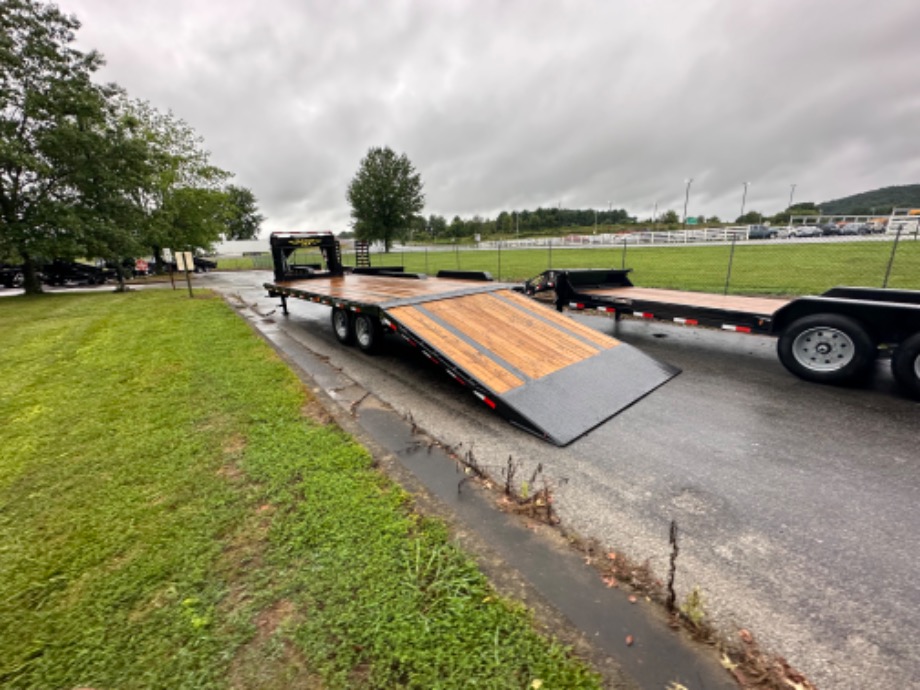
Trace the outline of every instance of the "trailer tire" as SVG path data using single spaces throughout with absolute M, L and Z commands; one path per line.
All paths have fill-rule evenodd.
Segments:
M 877 345 L 860 323 L 849 317 L 836 314 L 816 314 L 803 317 L 793 322 L 781 335 L 777 347 L 778 355 L 781 362 L 790 372 L 803 379 L 820 383 L 839 384 L 858 381 L 867 375 L 877 355 Z
M 354 321 L 347 310 L 337 307 L 333 307 L 331 315 L 332 328 L 337 340 L 344 345 L 350 345 L 354 343 L 355 337 Z
M 902 342 L 895 351 L 892 357 L 892 371 L 895 379 L 901 389 L 911 397 L 920 400 L 920 333 L 916 333 Z
M 373 354 L 379 350 L 383 337 L 383 331 L 379 319 L 367 314 L 357 314 L 354 320 L 354 334 L 355 340 L 359 348 L 364 352 L 368 354 Z

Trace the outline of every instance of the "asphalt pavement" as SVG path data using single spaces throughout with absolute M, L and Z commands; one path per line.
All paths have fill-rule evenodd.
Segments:
M 920 524 L 919 404 L 897 396 L 885 361 L 880 361 L 874 383 L 864 388 L 832 388 L 804 382 L 788 374 L 775 358 L 775 341 L 764 337 L 594 316 L 577 316 L 583 323 L 635 345 L 647 353 L 684 369 L 680 376 L 567 447 L 556 448 L 508 424 L 394 337 L 375 358 L 339 345 L 330 331 L 329 308 L 290 299 L 290 316 L 282 317 L 276 301 L 266 297 L 262 287 L 270 272 L 214 273 L 199 277 L 198 283 L 239 297 L 306 350 L 326 360 L 448 447 L 472 449 L 479 464 L 497 473 L 510 456 L 523 465 L 519 476 L 527 476 L 540 463 L 555 488 L 555 506 L 567 528 L 641 561 L 648 559 L 658 574 L 667 572 L 669 524 L 678 522 L 681 546 L 676 581 L 679 598 L 699 586 L 711 621 L 728 636 L 743 628 L 751 630 L 765 649 L 781 655 L 821 688 L 911 688 L 920 676 L 920 595 L 914 573 L 920 538 L 913 526 Z

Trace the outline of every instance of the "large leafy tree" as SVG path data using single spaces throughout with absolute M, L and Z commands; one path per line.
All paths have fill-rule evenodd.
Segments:
M 351 206 L 351 215 L 356 235 L 359 239 L 383 241 L 387 253 L 394 239 L 403 235 L 408 229 L 414 216 L 420 213 L 424 206 L 423 186 L 420 177 L 405 154 L 398 155 L 388 147 L 372 147 L 361 162 L 357 173 L 348 186 L 347 198 Z
M 132 199 L 141 213 L 141 234 L 148 249 L 155 257 L 159 266 L 163 265 L 161 258 L 162 249 L 167 247 L 182 250 L 188 250 L 207 247 L 225 233 L 233 213 L 232 197 L 222 188 L 231 175 L 210 162 L 210 155 L 203 145 L 203 141 L 189 125 L 169 112 L 163 113 L 144 101 L 123 99 L 119 106 L 125 120 L 131 123 L 149 149 L 148 174 L 143 183 L 134 188 Z
M 258 211 L 255 197 L 252 191 L 243 187 L 232 185 L 226 186 L 226 192 L 230 206 L 228 219 L 226 224 L 225 239 L 230 240 L 249 240 L 257 237 L 261 228 L 261 222 L 265 219 Z
M 103 62 L 97 52 L 82 53 L 71 46 L 80 22 L 51 5 L 29 0 L 0 0 L 0 224 L 0 252 L 23 262 L 27 292 L 42 290 L 35 271 L 43 258 L 74 255 L 82 249 L 86 227 L 80 220 L 87 193 L 94 185 L 103 160 L 113 151 L 106 139 L 106 105 L 116 88 L 93 84 L 91 77 Z

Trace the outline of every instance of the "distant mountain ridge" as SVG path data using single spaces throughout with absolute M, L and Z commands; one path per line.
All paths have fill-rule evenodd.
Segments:
M 818 204 L 818 208 L 825 214 L 852 214 L 867 215 L 872 214 L 887 215 L 895 208 L 920 208 L 920 183 L 910 185 L 890 186 L 871 191 L 864 192 Z

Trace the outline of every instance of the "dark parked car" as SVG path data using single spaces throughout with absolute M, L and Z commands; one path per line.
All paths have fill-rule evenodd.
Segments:
M 24 275 L 21 267 L 3 264 L 0 264 L 0 285 L 6 288 L 16 288 L 21 287 L 24 281 Z
M 774 239 L 778 237 L 779 232 L 777 228 L 761 225 L 750 225 L 748 233 L 748 239 Z
M 60 260 L 55 260 L 50 263 L 44 265 L 42 269 L 43 280 L 46 284 L 62 286 L 68 284 L 77 284 L 96 285 L 103 284 L 108 280 L 114 277 L 114 271 L 79 262 Z

